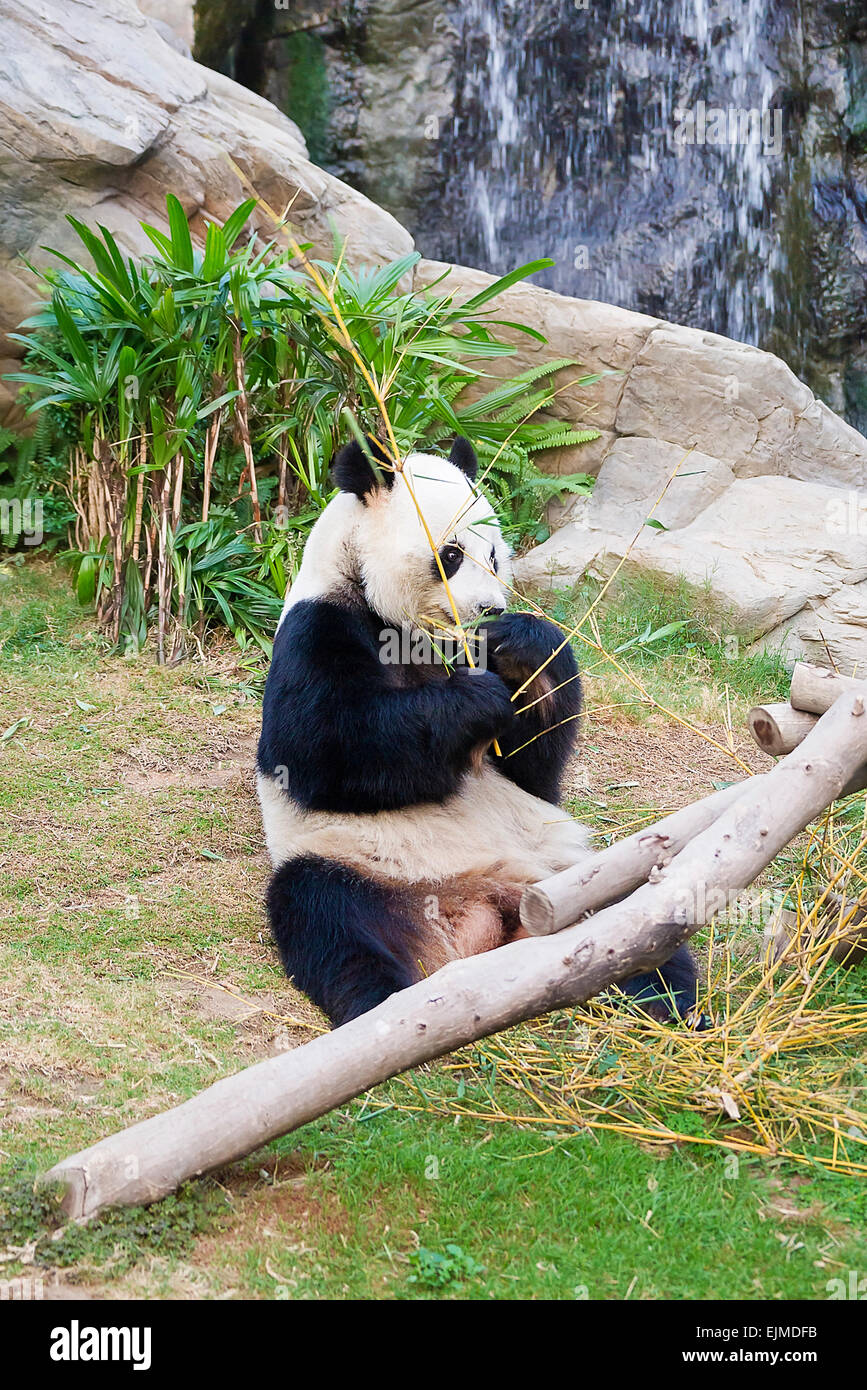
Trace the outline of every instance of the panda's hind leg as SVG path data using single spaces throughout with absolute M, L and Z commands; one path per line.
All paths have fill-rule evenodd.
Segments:
M 688 946 L 682 944 L 668 960 L 654 972 L 640 974 L 621 982 L 618 987 L 646 1012 L 660 1021 L 665 1022 L 678 1019 L 687 1020 L 695 1013 L 697 999 L 697 971 L 694 958 Z
M 421 976 L 418 927 L 400 893 L 340 863 L 312 855 L 291 859 L 275 871 L 268 889 L 267 904 L 272 933 L 287 974 L 338 1026 L 378 1005 L 393 993 L 415 983 Z

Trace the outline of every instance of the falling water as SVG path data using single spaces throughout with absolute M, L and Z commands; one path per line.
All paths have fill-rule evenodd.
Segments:
M 773 222 L 774 185 L 785 174 L 781 111 L 773 109 L 777 79 L 764 53 L 769 0 L 547 0 L 531 5 L 510 0 L 465 0 L 461 10 L 462 83 L 451 150 L 449 203 L 457 212 L 450 254 L 502 273 L 518 262 L 549 254 L 558 261 L 547 282 L 562 291 L 664 314 L 750 342 L 762 341 L 774 320 L 776 287 L 786 267 Z

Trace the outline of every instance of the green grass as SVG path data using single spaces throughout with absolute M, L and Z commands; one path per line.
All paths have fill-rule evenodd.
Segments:
M 58 1216 L 49 1203 L 41 1203 L 35 1221 L 26 1183 L 15 1188 L 19 1215 L 0 1234 L 16 1243 L 39 1236 L 37 1267 L 71 1271 L 74 1278 L 121 1281 L 137 1266 L 156 1263 L 169 1288 L 173 1274 L 196 1262 L 201 1236 L 207 1241 L 206 1278 L 211 1294 L 230 1288 L 240 1296 L 277 1299 L 334 1297 L 357 1299 L 821 1299 L 840 1267 L 860 1269 L 865 1251 L 859 1227 L 867 1214 L 864 1184 L 841 1178 L 790 1189 L 786 1170 L 719 1155 L 699 1159 L 674 1147 L 656 1154 L 611 1135 L 553 1134 L 500 1125 L 492 1130 L 473 1120 L 453 1121 L 386 1110 L 372 1112 L 359 1103 L 265 1149 L 234 1169 L 189 1187 L 167 1204 L 109 1215 L 84 1229 L 50 1240 Z M 444 1084 L 427 1074 L 426 1086 Z
M 73 602 L 62 567 L 32 559 L 0 565 L 0 736 L 0 812 L 0 1102 L 4 1126 L 0 1175 L 0 1255 L 37 1239 L 38 1261 L 5 1260 L 3 1279 L 38 1273 L 112 1296 L 304 1298 L 825 1298 L 828 1279 L 864 1265 L 865 1184 L 816 1170 L 671 1144 L 651 1149 L 616 1135 L 440 1114 L 475 1075 L 494 1085 L 501 1109 L 515 1104 L 514 1091 L 492 1080 L 472 1053 L 462 1074 L 434 1065 L 388 1086 L 150 1209 L 117 1214 L 54 1240 L 57 1208 L 33 1193 L 32 1176 L 65 1154 L 190 1096 L 222 1076 L 313 1035 L 317 1015 L 284 979 L 266 935 L 262 899 L 268 874 L 249 774 L 258 718 L 249 667 L 219 653 L 207 665 L 158 670 L 147 653 L 135 661 L 109 655 Z M 741 703 L 770 693 L 774 666 L 715 667 L 707 627 L 687 626 L 659 644 L 636 644 L 622 654 L 630 670 L 685 711 L 719 717 L 717 669 L 728 671 Z M 683 619 L 684 611 L 646 593 L 617 601 L 600 619 L 606 643 Z M 617 784 L 605 797 L 579 796 L 582 812 L 604 834 L 615 833 L 645 807 Z M 650 742 L 662 727 L 647 707 L 615 712 Z M 599 706 L 618 688 L 591 676 L 589 698 Z M 863 1090 L 863 1064 L 853 1055 L 849 1085 Z M 850 973 L 841 989 L 864 990 L 859 976 Z M 238 769 L 228 781 L 213 780 L 220 766 Z M 421 1094 L 436 1103 L 409 1114 Z
M 790 672 L 779 653 L 755 651 L 727 629 L 707 592 L 698 592 L 683 580 L 666 586 L 649 577 L 620 577 L 594 610 L 595 632 L 592 623 L 581 628 L 584 637 L 595 641 L 661 704 L 682 714 L 702 717 L 723 715 L 727 704 L 739 716 L 750 704 L 787 697 Z M 611 692 L 619 691 L 625 698 L 630 689 L 636 702 L 634 715 L 641 718 L 641 697 L 611 662 L 579 638 L 575 645 L 586 678 Z M 554 596 L 547 604 L 551 617 L 571 630 L 599 598 L 600 585 L 586 581 L 570 592 Z

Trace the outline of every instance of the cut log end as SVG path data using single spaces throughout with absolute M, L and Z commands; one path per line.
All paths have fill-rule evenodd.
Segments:
M 748 727 L 752 737 L 760 749 L 770 756 L 779 757 L 792 752 L 803 740 L 816 724 L 817 716 L 794 709 L 787 701 L 754 707 L 748 714 Z

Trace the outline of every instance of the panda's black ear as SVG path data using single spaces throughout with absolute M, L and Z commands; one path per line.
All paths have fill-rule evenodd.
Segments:
M 332 463 L 332 476 L 335 483 L 342 491 L 353 493 L 362 500 L 372 491 L 380 487 L 391 488 L 394 481 L 394 471 L 386 453 L 377 440 L 369 437 L 367 441 L 371 456 L 370 458 L 357 440 L 353 439 L 339 450 Z
M 477 457 L 472 445 L 469 440 L 461 436 L 457 436 L 452 446 L 449 457 L 450 462 L 460 468 L 470 481 L 474 481 L 477 475 L 478 465 Z

